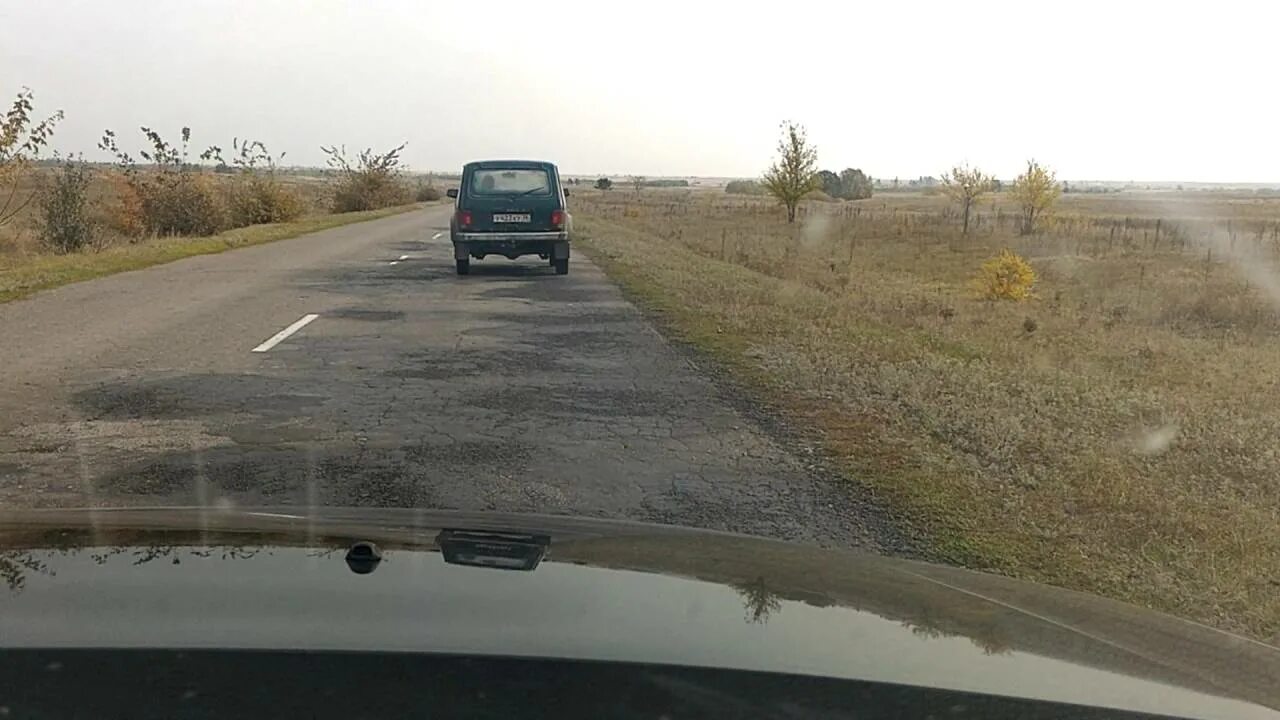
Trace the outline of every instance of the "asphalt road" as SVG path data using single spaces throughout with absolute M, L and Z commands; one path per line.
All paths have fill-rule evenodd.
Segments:
M 0 306 L 0 503 L 8 507 L 223 504 L 240 506 L 270 504 L 422 507 L 560 513 L 668 522 L 828 544 L 890 550 L 902 545 L 890 522 L 724 384 L 700 372 L 692 355 L 668 343 L 579 252 L 567 277 L 534 258 L 474 260 L 471 277 L 456 277 L 447 236 L 448 207 L 437 207 L 293 239 L 71 285 Z M 314 314 L 315 318 L 273 345 L 271 339 Z

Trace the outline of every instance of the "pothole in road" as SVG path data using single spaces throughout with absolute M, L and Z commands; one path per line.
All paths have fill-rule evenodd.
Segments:
M 571 286 L 555 281 L 554 276 L 548 276 L 549 282 L 544 283 L 536 282 L 523 283 L 517 286 L 501 285 L 483 290 L 478 294 L 486 298 L 518 298 L 524 300 L 561 304 L 570 303 L 582 303 L 591 304 L 606 303 L 616 298 L 616 291 L 609 286 Z
M 559 414 L 583 417 L 604 416 L 611 417 L 634 416 L 652 416 L 681 417 L 681 408 L 687 401 L 682 397 L 655 391 L 623 388 L 560 386 L 546 388 L 525 386 L 521 387 L 507 387 L 478 394 L 470 401 L 476 406 L 516 414 Z
M 405 449 L 406 459 L 430 470 L 435 469 L 483 466 L 496 466 L 509 469 L 518 469 L 524 466 L 533 452 L 533 447 L 525 443 L 506 441 L 462 441 L 443 443 L 426 443 Z
M 257 504 L 264 502 L 295 504 L 313 501 L 325 505 L 368 505 L 386 507 L 414 507 L 432 504 L 432 496 L 425 481 L 424 468 L 404 461 L 405 453 L 397 449 L 368 449 L 348 448 L 342 452 L 315 452 L 305 448 L 254 450 L 237 447 L 202 453 L 176 453 L 140 463 L 94 479 L 95 491 L 102 497 L 160 497 L 171 503 L 192 502 L 205 492 L 207 502 L 226 497 L 238 503 Z
M 201 452 L 176 452 L 156 456 L 92 479 L 98 497 L 153 497 L 171 504 L 225 498 L 241 504 L 277 503 L 401 507 L 434 506 L 437 484 L 465 480 L 473 483 L 496 473 L 523 472 L 535 448 L 529 444 L 506 441 L 462 441 L 387 447 L 326 446 L 322 449 L 308 446 L 257 448 L 242 446 L 220 447 Z
M 382 322 L 402 319 L 406 314 L 401 311 L 373 310 L 353 308 L 347 308 L 334 311 L 326 312 L 325 316 L 330 318 L 377 322 Z
M 257 375 L 208 374 L 179 376 L 149 381 L 115 383 L 82 391 L 74 396 L 74 401 L 96 419 L 115 420 L 148 419 L 176 419 L 244 410 L 259 412 L 267 409 L 273 414 L 293 415 L 324 403 L 325 395 L 281 392 L 281 379 Z
M 465 351 L 439 350 L 409 353 L 404 355 L 399 367 L 385 373 L 391 377 L 427 380 L 446 380 L 455 378 L 488 375 L 526 375 L 532 372 L 552 372 L 562 369 L 553 351 Z

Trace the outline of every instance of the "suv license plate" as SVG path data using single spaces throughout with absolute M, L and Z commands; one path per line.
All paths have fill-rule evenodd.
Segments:
M 524 214 L 493 214 L 493 223 L 527 223 L 531 222 L 531 215 L 526 213 Z

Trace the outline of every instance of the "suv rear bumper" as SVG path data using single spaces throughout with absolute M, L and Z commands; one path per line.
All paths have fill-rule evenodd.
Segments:
M 512 259 L 522 255 L 545 255 L 552 258 L 559 259 L 569 258 L 569 233 L 562 231 L 552 232 L 523 232 L 457 233 L 454 237 L 455 259 L 464 260 L 473 257 L 482 257 L 488 254 L 502 255 Z

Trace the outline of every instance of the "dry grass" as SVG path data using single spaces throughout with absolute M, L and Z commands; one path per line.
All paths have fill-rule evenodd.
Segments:
M 1280 636 L 1280 454 L 1280 406 L 1274 401 L 1280 369 L 1280 280 L 1271 270 L 1277 251 L 1280 200 L 1204 193 L 1066 197 L 1062 211 L 1041 236 L 1017 237 L 1015 215 L 1002 198 L 984 202 L 975 233 L 963 238 L 940 198 L 905 194 L 843 204 L 809 204 L 796 228 L 782 223 L 780 211 L 763 200 L 696 192 L 575 193 L 575 220 L 590 253 L 646 303 L 664 314 L 672 329 L 713 353 L 774 404 L 820 433 L 856 485 L 887 500 L 943 560 L 1120 598 L 1275 642 Z M 975 299 L 970 282 L 981 264 L 1006 246 L 1028 259 L 1040 278 L 1032 302 L 992 302 Z

